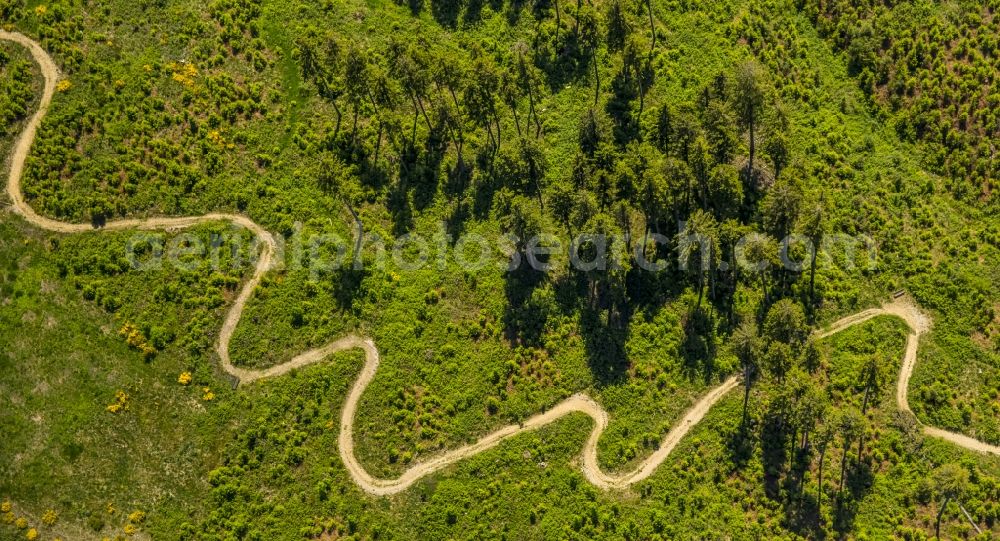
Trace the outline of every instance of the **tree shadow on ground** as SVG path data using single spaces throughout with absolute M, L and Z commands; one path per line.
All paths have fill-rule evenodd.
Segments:
M 355 307 L 355 301 L 361 292 L 364 279 L 371 273 L 366 269 L 355 269 L 347 265 L 340 267 L 332 272 L 329 281 L 332 287 L 333 296 L 338 308 L 344 311 L 356 312 Z
M 695 306 L 682 319 L 683 342 L 680 349 L 682 360 L 682 371 L 691 381 L 699 378 L 706 383 L 711 382 L 716 372 L 715 362 L 717 353 L 717 347 L 714 330 L 714 317 L 703 307 Z
M 788 459 L 787 448 L 790 435 L 785 417 L 786 413 L 784 406 L 780 401 L 776 403 L 772 401 L 765 412 L 762 421 L 760 438 L 764 473 L 765 493 L 767 497 L 773 500 L 779 500 L 781 496 L 781 479 L 785 472 Z
M 436 22 L 442 26 L 451 29 L 455 29 L 458 21 L 462 6 L 461 0 L 431 0 L 431 13 Z
M 522 265 L 517 269 L 507 272 L 505 276 L 505 292 L 507 303 L 502 320 L 505 336 L 513 344 L 535 347 L 541 346 L 542 338 L 549 315 L 554 308 L 554 298 L 550 301 L 535 295 L 536 289 L 545 281 L 545 273 L 534 269 L 527 265 Z
M 389 191 L 386 205 L 392 217 L 393 233 L 396 236 L 400 236 L 411 230 L 413 226 L 413 209 L 411 204 L 409 191 L 402 182 L 397 181 Z
M 755 429 L 755 421 L 752 415 L 750 416 L 746 427 L 737 426 L 734 430 L 729 431 L 723 435 L 723 440 L 728 460 L 733 466 L 733 471 L 738 470 L 747 466 L 752 458 L 758 443 L 758 439 L 753 436 Z

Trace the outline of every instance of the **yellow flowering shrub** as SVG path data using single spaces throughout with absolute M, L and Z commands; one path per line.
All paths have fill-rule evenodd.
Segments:
M 38 531 L 34 528 L 30 528 L 26 533 L 26 539 L 30 541 L 35 541 L 38 537 Z
M 123 528 L 125 535 L 129 536 L 133 535 L 138 532 L 138 529 L 134 524 L 128 523 Z
M 69 90 L 73 86 L 71 81 L 67 79 L 63 79 L 57 83 L 56 90 L 60 92 L 65 92 Z
M 0 512 L 7 513 L 11 511 L 12 509 L 12 505 L 9 501 L 5 501 L 1 503 L 0 504 Z
M 117 413 L 128 410 L 129 395 L 121 390 L 117 390 L 115 400 L 116 401 L 106 407 L 107 411 L 113 413 Z M 113 513 L 113 511 L 109 511 L 109 513 Z
M 144 512 L 140 510 L 136 510 L 128 515 L 128 521 L 133 524 L 139 524 L 145 521 L 146 516 Z
M 55 524 L 59 515 L 53 510 L 49 508 L 42 516 L 42 522 L 46 525 L 51 526 Z
M 119 335 L 125 338 L 127 344 L 134 349 L 141 352 L 146 360 L 151 359 L 158 351 L 149 343 L 144 335 L 134 324 L 126 322 L 119 331 Z
M 185 386 L 190 384 L 193 378 L 191 373 L 187 371 L 180 373 L 178 379 L 178 383 Z
M 214 400 L 215 396 L 214 394 L 209 387 L 204 387 L 203 390 L 203 400 L 207 401 L 211 401 Z
M 39 5 L 34 10 L 36 15 L 40 17 L 46 14 L 47 12 L 47 6 L 43 5 Z
M 13 512 L 7 511 L 9 512 L 4 513 L 3 518 L 2 516 L 2 521 L 7 524 L 13 524 L 15 521 L 15 516 Z
M 28 527 L 28 522 L 26 518 L 22 517 L 18 517 L 15 522 L 15 526 L 19 529 L 23 529 Z
M 168 64 L 168 68 L 172 73 L 172 80 L 179 83 L 191 89 L 194 85 L 194 80 L 198 74 L 198 70 L 193 64 L 187 63 L 175 63 Z

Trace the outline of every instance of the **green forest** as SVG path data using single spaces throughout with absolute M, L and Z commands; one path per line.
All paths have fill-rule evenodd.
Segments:
M 0 0 L 0 260 L 0 540 L 606 539 L 999 539 L 1000 531 L 1000 189 L 1000 25 L 998 0 L 782 0 L 698 2 L 691 0 L 208 0 Z M 598 472 L 629 480 L 609 488 L 593 481 L 588 438 L 594 438 Z M 346 336 L 371 341 L 376 353 L 362 347 L 331 347 Z M 399 478 L 410 483 L 384 495 L 368 487 Z M 344 448 L 344 415 L 353 419 L 350 450 Z M 59 71 L 52 80 L 38 54 L 48 55 Z M 491 434 L 509 434 L 488 447 L 475 447 Z M 601 415 L 561 406 L 592 403 Z

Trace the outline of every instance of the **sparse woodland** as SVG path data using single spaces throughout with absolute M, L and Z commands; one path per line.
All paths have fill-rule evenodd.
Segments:
M 109 2 L 0 0 L 0 25 L 35 38 L 56 60 L 64 75 L 28 158 L 23 193 L 42 215 L 96 226 L 121 217 L 239 212 L 285 239 L 337 234 L 364 267 L 310 271 L 293 265 L 270 272 L 253 294 L 231 344 L 235 364 L 262 369 L 353 331 L 373 337 L 383 361 L 357 412 L 355 449 L 369 473 L 393 478 L 415 463 L 540 412 L 578 391 L 592 395 L 611 415 L 597 452 L 602 468 L 622 471 L 654 451 L 673 423 L 707 390 L 735 373 L 743 380 L 679 445 L 653 476 L 622 494 L 590 486 L 574 462 L 591 426 L 576 415 L 459 463 L 388 500 L 367 496 L 353 483 L 336 453 L 340 407 L 362 364 L 359 351 L 281 377 L 232 389 L 213 348 L 226 309 L 252 271 L 256 250 L 249 233 L 219 223 L 178 234 L 115 232 L 57 235 L 35 230 L 6 210 L 0 223 L 0 490 L 1 539 L 112 538 L 143 533 L 155 539 L 648 539 L 723 538 L 993 539 L 1000 534 L 1000 458 L 977 455 L 921 434 L 916 421 L 1000 444 L 1000 221 L 997 217 L 997 38 L 994 2 L 689 2 L 684 0 L 316 2 L 247 0 Z M 606 269 L 578 270 L 561 253 L 551 257 L 552 270 L 464 268 L 435 246 L 431 265 L 415 270 L 351 251 L 356 220 L 372 236 L 459 236 L 604 234 L 619 239 L 609 251 L 671 262 L 662 272 L 643 270 L 628 256 Z M 900 288 L 933 317 L 934 329 L 923 337 L 908 399 L 917 419 L 896 411 L 895 390 L 908 328 L 886 316 L 818 341 L 812 330 L 883 301 Z M 6 156 L 42 86 L 25 51 L 0 41 L 0 150 Z M 874 241 L 853 255 L 841 244 L 815 260 L 798 244 L 787 249 L 799 270 L 781 267 L 782 239 L 791 234 L 820 245 L 849 235 Z M 145 268 L 158 246 L 183 251 L 195 243 L 216 257 L 181 256 L 184 267 Z M 688 240 L 692 233 L 711 240 L 714 250 Z

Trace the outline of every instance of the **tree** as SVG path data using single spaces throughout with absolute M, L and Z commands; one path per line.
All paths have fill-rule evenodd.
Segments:
M 774 177 L 778 178 L 781 172 L 788 163 L 788 157 L 789 153 L 787 137 L 783 131 L 777 131 L 770 134 L 766 143 L 765 149 L 771 160 L 774 170 Z
M 950 463 L 941 466 L 934 470 L 933 475 L 933 481 L 935 489 L 942 501 L 936 520 L 935 535 L 940 540 L 940 527 L 942 518 L 949 502 L 953 499 L 960 499 L 966 491 L 969 480 L 969 474 L 967 470 L 958 464 Z
M 623 48 L 627 38 L 631 34 L 631 29 L 628 21 L 626 15 L 622 0 L 612 0 L 608 5 L 607 11 L 605 19 L 607 22 L 607 43 L 610 50 L 617 51 Z
M 719 263 L 718 240 L 719 236 L 717 223 L 711 215 L 701 210 L 697 210 L 689 218 L 683 230 L 678 233 L 676 238 L 679 260 L 683 269 L 687 270 L 696 276 L 698 291 L 698 305 L 700 308 L 703 296 L 706 276 L 711 281 L 712 273 Z
M 705 112 L 704 119 L 705 133 L 714 161 L 719 164 L 726 164 L 732 161 L 738 142 L 734 121 L 728 108 L 721 103 L 713 100 L 708 106 Z
M 864 389 L 864 394 L 862 406 L 862 413 L 866 413 L 869 403 L 871 393 L 876 392 L 883 386 L 888 377 L 885 367 L 887 363 L 881 355 L 869 355 L 865 360 L 862 367 L 861 376 L 861 382 Z
M 748 405 L 751 388 L 760 369 L 760 359 L 763 343 L 758 333 L 757 327 L 752 318 L 743 321 L 734 333 L 731 340 L 731 348 L 741 365 L 743 372 L 744 396 L 742 421 L 741 426 L 745 429 L 748 418 Z
M 610 293 L 613 301 L 623 297 L 624 292 L 618 288 L 624 287 L 623 273 L 628 268 L 622 269 L 613 253 L 615 239 L 622 237 L 614 219 L 604 212 L 595 212 L 588 215 L 589 219 L 580 228 L 590 236 L 586 239 L 580 239 L 575 248 L 579 262 L 588 266 L 584 271 L 588 281 L 588 292 L 589 304 L 591 308 L 599 306 L 605 298 L 605 292 Z M 615 303 L 608 303 L 609 317 Z
M 828 419 L 821 427 L 818 431 L 815 439 L 817 447 L 819 451 L 818 464 L 817 514 L 818 516 L 822 516 L 821 508 L 822 506 L 822 497 L 824 492 L 823 481 L 823 475 L 826 453 L 829 447 L 829 444 L 833 441 L 840 423 L 838 419 Z
M 802 429 L 802 440 L 800 448 L 804 450 L 808 450 L 810 443 L 809 439 L 811 433 L 815 428 L 818 422 L 824 418 L 829 407 L 829 399 L 825 390 L 815 379 L 809 376 L 807 372 L 800 371 L 803 377 L 797 380 L 803 384 L 799 391 L 798 407 L 796 411 L 796 424 Z
M 779 239 L 784 239 L 791 231 L 799 214 L 802 200 L 802 191 L 797 180 L 786 176 L 773 184 L 762 202 L 762 216 L 769 231 Z
M 670 200 L 669 204 L 675 221 L 680 219 L 681 213 L 691 214 L 690 196 L 694 179 L 690 166 L 685 162 L 676 158 L 667 158 L 663 164 L 662 169 Z
M 467 77 L 464 68 L 464 63 L 449 55 L 442 55 L 434 64 L 433 79 L 438 88 L 447 90 L 451 98 L 452 107 L 442 107 L 442 115 L 449 129 L 458 132 L 451 137 L 455 141 L 458 158 L 457 167 L 462 172 L 465 166 L 463 153 L 464 139 L 464 119 L 461 104 L 457 96 L 464 90 L 464 83 Z
M 749 135 L 749 152 L 747 170 L 747 178 L 752 181 L 754 172 L 754 163 L 756 147 L 756 133 L 764 102 L 762 83 L 763 76 L 759 67 L 753 60 L 749 60 L 739 65 L 736 74 L 736 81 L 734 99 L 739 125 Z
M 423 104 L 423 97 L 426 93 L 430 82 L 430 60 L 425 51 L 426 44 L 405 44 L 401 42 L 394 42 L 390 44 L 389 50 L 392 60 L 390 68 L 390 74 L 401 83 L 412 103 L 414 116 L 412 132 L 413 132 L 411 144 L 415 146 L 416 138 L 416 128 L 419 116 L 422 115 L 427 125 L 428 131 L 432 131 L 432 126 Z
M 839 491 L 843 490 L 845 479 L 848 454 L 853 441 L 863 435 L 866 429 L 867 420 L 855 407 L 849 407 L 844 411 L 840 421 L 839 429 L 844 443 L 843 448 L 843 454 L 841 462 L 841 470 L 839 487 Z
M 688 162 L 691 168 L 694 178 L 697 182 L 697 191 L 700 201 L 699 209 L 708 209 L 708 192 L 709 174 L 712 167 L 713 161 L 708 143 L 704 136 L 699 136 L 695 139 L 691 148 Z M 691 206 L 690 202 L 691 196 L 689 193 L 686 207 L 688 212 L 691 213 Z
M 581 151 L 589 156 L 593 156 L 604 141 L 609 140 L 609 129 L 606 118 L 593 108 L 590 108 L 581 121 L 578 132 L 578 141 Z
M 767 277 L 768 269 L 778 261 L 778 250 L 777 245 L 773 238 L 765 234 L 754 232 L 746 236 L 742 248 L 742 255 L 739 262 L 752 276 L 756 276 L 759 280 L 763 290 L 764 300 L 762 307 L 768 305 L 768 281 Z
M 569 182 L 563 181 L 559 181 L 553 185 L 548 196 L 550 208 L 554 217 L 567 231 L 572 237 L 573 233 L 572 217 L 575 200 L 575 191 L 573 187 Z
M 537 113 L 536 104 L 538 100 L 536 93 L 541 86 L 542 77 L 533 63 L 526 60 L 527 51 L 529 50 L 528 45 L 521 40 L 515 45 L 514 50 L 517 56 L 518 81 L 529 98 L 529 116 L 534 119 L 535 127 L 535 137 L 541 137 L 542 125 Z M 555 5 L 558 17 L 558 0 Z
M 494 63 L 485 52 L 474 50 L 473 56 L 472 79 L 464 90 L 464 104 L 469 115 L 475 123 L 485 128 L 491 143 L 494 155 L 499 151 L 501 140 L 500 120 L 497 114 L 496 97 L 497 90 L 500 86 L 500 76 Z M 496 130 L 494 134 L 494 123 Z
M 520 83 L 513 73 L 509 70 L 502 70 L 500 77 L 500 86 L 499 93 L 505 105 L 510 108 L 514 120 L 518 138 L 523 138 L 523 134 L 518 114 L 518 106 L 523 96 L 523 92 Z
M 638 190 L 641 208 L 644 218 L 644 224 L 642 254 L 646 254 L 646 243 L 651 224 L 657 224 L 666 217 L 669 206 L 668 198 L 669 198 L 667 182 L 660 167 L 651 167 L 643 173 L 639 181 L 640 185 Z
M 656 124 L 652 139 L 657 149 L 666 154 L 671 153 L 674 134 L 673 119 L 673 115 L 671 108 L 668 104 L 664 104 L 656 111 Z
M 532 200 L 521 195 L 514 195 L 505 205 L 503 197 L 498 197 L 498 211 L 500 225 L 505 230 L 517 237 L 515 243 L 517 251 L 523 254 L 526 248 L 528 241 L 537 236 L 541 231 L 540 210 L 533 204 Z
M 812 245 L 810 253 L 809 304 L 810 319 L 814 318 L 816 305 L 815 290 L 815 276 L 817 256 L 827 228 L 825 197 L 821 194 L 817 200 L 806 204 L 800 220 L 800 228 L 802 232 L 809 240 Z
M 519 147 L 519 157 L 525 177 L 529 180 L 536 194 L 537 201 L 541 210 L 544 210 L 544 205 L 542 197 L 542 179 L 544 178 L 547 167 L 546 156 L 537 139 L 521 139 Z
M 784 382 L 786 376 L 792 368 L 794 364 L 795 356 L 789 344 L 779 341 L 771 341 L 767 343 L 766 353 L 764 357 L 766 361 L 765 365 L 770 374 L 779 382 Z
M 793 349 L 797 352 L 808 336 L 809 331 L 805 316 L 800 305 L 790 299 L 781 299 L 770 308 L 766 316 L 764 326 L 764 333 L 769 339 L 790 345 Z
M 762 202 L 762 213 L 765 224 L 772 233 L 784 244 L 788 241 L 788 236 L 797 220 L 802 200 L 802 193 L 797 179 L 788 175 L 774 183 Z M 787 282 L 787 275 L 789 270 L 786 266 L 782 266 L 779 272 L 781 279 L 781 288 L 784 292 Z
M 733 324 L 735 316 L 735 295 L 739 278 L 739 266 L 736 261 L 736 247 L 742 238 L 747 234 L 748 228 L 735 219 L 727 219 L 720 224 L 720 250 L 726 260 L 725 270 L 720 266 L 720 273 L 724 279 L 728 321 Z
M 709 174 L 708 181 L 709 203 L 719 221 L 729 218 L 736 218 L 743 200 L 743 188 L 737 168 L 728 164 L 719 164 L 712 168 Z
M 347 97 L 352 107 L 353 114 L 352 131 L 352 142 L 355 137 L 361 104 L 370 93 L 371 73 L 368 56 L 365 50 L 353 45 L 346 57 L 345 72 L 344 77 Z

